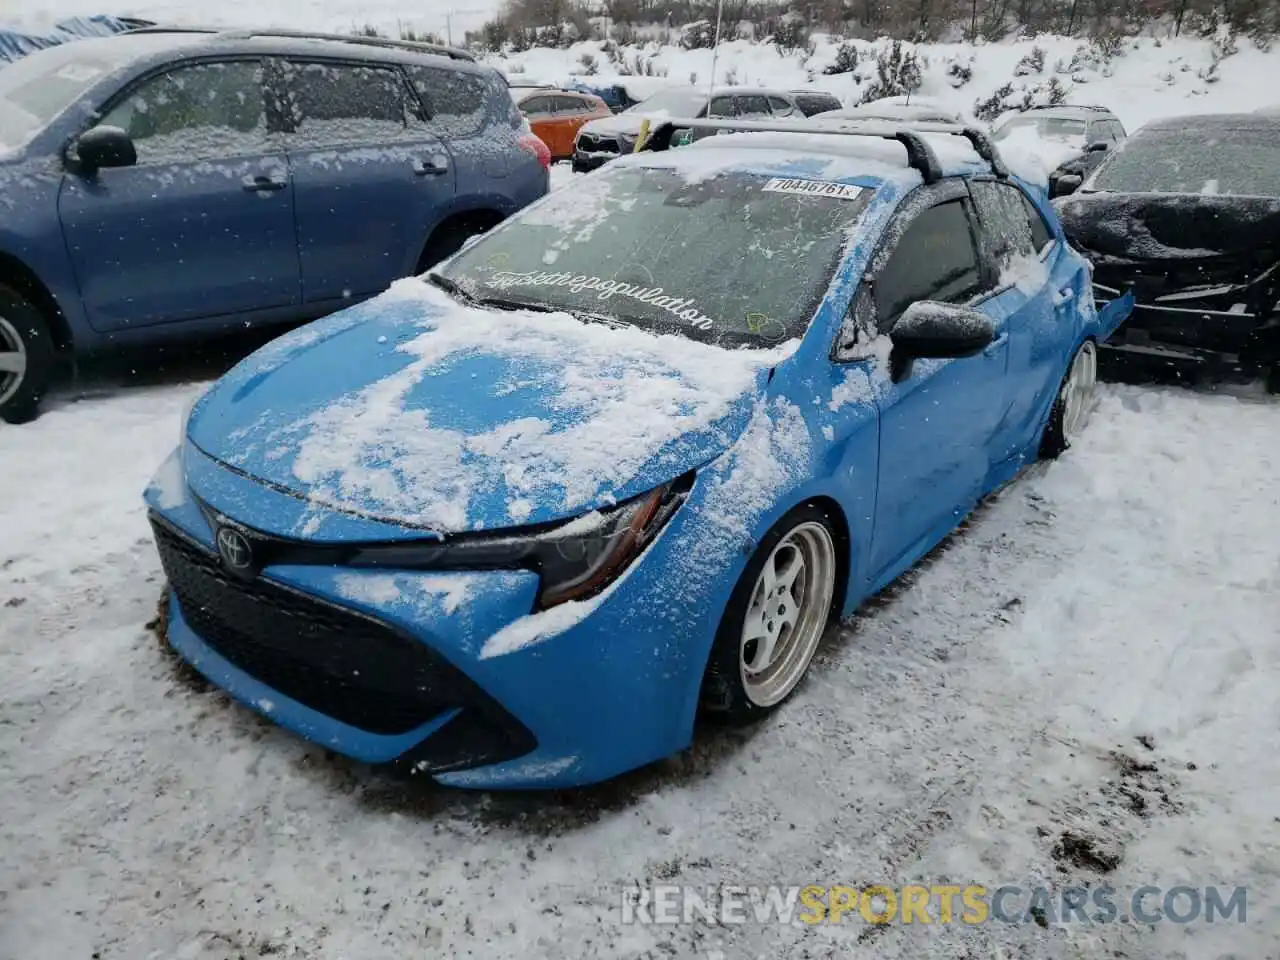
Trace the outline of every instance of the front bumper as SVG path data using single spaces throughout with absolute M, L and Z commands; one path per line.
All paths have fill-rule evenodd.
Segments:
M 538 576 L 526 571 L 431 573 L 312 564 L 269 565 L 248 582 L 226 573 L 217 556 L 210 513 L 256 518 L 270 536 L 289 536 L 306 505 L 220 467 L 189 445 L 162 468 L 146 495 L 171 591 L 169 642 L 199 672 L 241 702 L 303 737 L 364 763 L 407 765 L 448 785 L 488 788 L 568 787 L 600 782 L 688 747 L 707 653 L 736 572 L 731 565 L 714 573 L 697 568 L 687 545 L 700 540 L 698 511 L 686 503 L 649 548 L 581 617 L 533 630 L 529 642 L 486 653 L 485 642 L 507 628 L 531 623 Z M 381 534 L 362 522 L 354 539 L 366 542 Z

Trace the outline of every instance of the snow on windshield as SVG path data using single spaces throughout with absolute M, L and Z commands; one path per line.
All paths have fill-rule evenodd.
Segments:
M 246 437 L 244 442 L 293 443 L 297 452 L 291 472 L 308 487 L 308 498 L 320 505 L 392 516 L 446 533 L 473 528 L 472 498 L 505 486 L 511 521 L 524 520 L 523 503 L 554 503 L 567 514 L 592 508 L 634 479 L 647 462 L 671 442 L 721 421 L 738 398 L 752 391 L 758 372 L 790 355 L 794 343 L 771 350 L 728 350 L 679 338 L 584 323 L 568 315 L 467 309 L 418 278 L 398 281 L 378 302 L 388 305 L 404 300 L 421 306 L 423 333 L 397 348 L 410 359 L 403 368 L 266 437 Z M 477 434 L 433 423 L 432 411 L 412 403 L 413 388 L 436 370 L 466 355 L 505 357 L 518 364 L 557 412 L 556 422 L 529 416 L 516 417 Z
M 629 324 L 715 342 L 767 345 L 800 335 L 817 307 L 872 190 L 828 180 L 747 174 L 730 170 L 697 180 L 668 167 L 628 166 L 585 180 L 580 188 L 553 195 L 453 259 L 441 272 L 477 299 L 494 298 L 617 319 Z
M 690 90 L 663 90 L 624 112 L 656 117 L 694 117 L 706 106 L 707 98 L 705 94 Z

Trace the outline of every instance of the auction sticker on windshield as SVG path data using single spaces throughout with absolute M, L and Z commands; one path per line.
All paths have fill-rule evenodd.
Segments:
M 762 191 L 824 197 L 851 201 L 861 195 L 863 187 L 829 181 L 783 178 L 772 178 L 764 186 Z

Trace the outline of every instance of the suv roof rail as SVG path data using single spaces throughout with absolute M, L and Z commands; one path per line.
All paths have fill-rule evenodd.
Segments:
M 1095 112 L 1101 112 L 1110 114 L 1112 111 L 1106 107 L 1098 105 L 1076 104 L 1064 104 L 1055 105 L 1045 104 L 1031 106 L 1028 110 L 1077 109 Z
M 270 38 L 313 40 L 350 43 L 365 46 L 402 50 L 448 57 L 457 60 L 475 63 L 475 57 L 467 51 L 457 48 L 429 43 L 359 35 L 351 35 L 279 28 L 232 29 L 186 26 L 154 26 L 128 31 L 132 34 L 145 33 L 207 33 L 226 40 L 244 40 L 261 37 Z
M 945 123 L 900 123 L 870 120 L 797 121 L 760 122 L 756 121 L 686 119 L 670 119 L 658 124 L 651 132 L 641 149 L 657 151 L 669 149 L 673 135 L 678 129 L 711 129 L 738 132 L 774 132 L 876 138 L 901 143 L 906 150 L 908 165 L 920 173 L 925 183 L 934 183 L 943 178 L 942 166 L 933 150 L 920 134 L 937 133 L 963 137 L 968 140 L 979 157 L 989 165 L 993 174 L 1003 179 L 1009 175 L 994 143 L 986 133 L 977 127 Z

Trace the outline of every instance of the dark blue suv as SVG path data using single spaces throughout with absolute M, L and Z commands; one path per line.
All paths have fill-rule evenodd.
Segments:
M 51 48 L 0 69 L 0 417 L 14 423 L 33 417 L 60 353 L 80 354 L 112 347 L 320 316 L 382 291 L 391 281 L 432 265 L 454 252 L 469 238 L 547 193 L 549 154 L 517 112 L 503 78 L 459 50 L 369 38 L 253 31 L 162 30 L 157 28 Z

